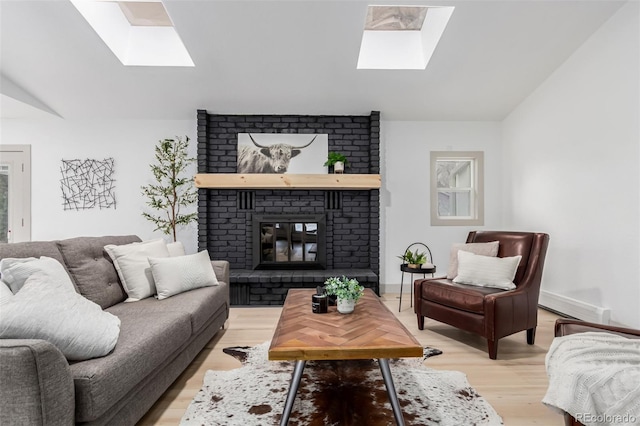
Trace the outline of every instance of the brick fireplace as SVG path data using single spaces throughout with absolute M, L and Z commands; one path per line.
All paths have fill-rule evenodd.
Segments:
M 356 278 L 365 286 L 379 293 L 379 189 L 360 190 L 240 189 L 200 188 L 198 205 L 199 249 L 208 249 L 211 258 L 229 260 L 231 267 L 231 303 L 237 305 L 281 305 L 289 288 L 314 288 L 330 276 L 345 275 Z M 348 157 L 349 166 L 345 172 L 357 174 L 379 174 L 379 111 L 367 116 L 238 115 L 211 114 L 204 110 L 198 110 L 198 173 L 236 173 L 238 133 L 287 133 L 328 134 L 329 151 L 341 151 Z M 258 222 L 266 217 L 273 222 L 273 216 L 292 219 L 279 221 L 280 245 L 284 239 L 293 251 L 299 239 L 305 238 L 309 253 L 313 254 L 313 226 L 300 225 L 322 222 L 323 241 L 321 265 L 298 264 L 276 265 L 260 266 L 255 241 L 260 232 Z M 276 242 L 268 239 L 268 226 L 264 225 L 262 240 Z M 267 254 L 268 246 L 261 247 Z

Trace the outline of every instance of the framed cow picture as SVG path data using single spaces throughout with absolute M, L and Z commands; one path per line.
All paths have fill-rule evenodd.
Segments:
M 324 165 L 328 155 L 328 134 L 293 134 L 271 133 L 238 133 L 237 173 L 272 173 L 305 174 L 327 174 L 327 169 Z

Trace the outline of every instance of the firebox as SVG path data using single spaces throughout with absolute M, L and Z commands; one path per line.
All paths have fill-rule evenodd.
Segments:
M 325 231 L 326 223 L 324 215 L 254 215 L 252 222 L 253 248 L 253 263 L 254 269 L 326 269 Z

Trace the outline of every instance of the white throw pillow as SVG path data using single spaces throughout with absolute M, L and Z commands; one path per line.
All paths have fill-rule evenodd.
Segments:
M 0 307 L 1 307 L 12 300 L 13 298 L 13 294 L 9 288 L 4 282 L 0 281 Z M 0 319 L 2 316 L 2 309 L 0 309 Z
M 71 290 L 75 292 L 75 288 L 68 274 L 61 263 L 53 258 L 43 256 L 38 259 L 33 257 L 27 258 L 5 258 L 0 261 L 0 273 L 4 282 L 10 287 L 11 291 L 15 294 L 20 290 L 28 278 L 33 274 L 37 272 L 41 272 L 48 276 L 51 280 L 55 280 L 61 283 Z
M 0 315 L 0 339 L 44 339 L 58 347 L 68 360 L 83 360 L 106 355 L 114 349 L 120 332 L 120 318 L 102 310 L 100 306 L 90 301 L 58 281 L 50 279 L 45 273 L 36 272 L 28 278 L 21 289 L 2 308 Z
M 128 296 L 125 302 L 134 302 L 152 296 L 156 293 L 156 289 L 148 260 L 149 257 L 159 258 L 169 257 L 167 246 L 163 239 L 158 239 L 149 241 L 133 243 L 124 245 L 108 245 L 104 247 L 111 258 L 118 273 L 119 277 Z
M 166 243 L 170 258 L 171 257 L 183 256 L 186 254 L 185 251 L 183 243 L 179 241 L 174 242 Z
M 493 241 L 495 242 L 481 243 L 472 243 L 454 244 L 451 249 L 450 254 L 448 273 L 446 279 L 454 279 L 458 274 L 458 253 L 460 250 L 486 256 L 496 257 L 499 249 L 499 241 Z
M 157 291 L 157 298 L 161 300 L 186 291 L 207 286 L 219 285 L 219 284 L 209 257 L 208 251 L 204 250 L 196 254 L 175 257 L 163 258 L 149 258 L 149 260 Z
M 520 260 L 522 256 L 504 257 L 503 258 L 478 255 L 462 250 L 458 252 L 458 274 L 452 281 L 457 283 L 508 290 L 517 288 L 513 282 Z

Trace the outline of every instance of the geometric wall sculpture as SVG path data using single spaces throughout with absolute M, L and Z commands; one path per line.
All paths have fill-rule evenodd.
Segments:
M 114 158 L 107 158 L 103 160 L 86 159 L 82 160 L 62 160 L 61 174 L 62 172 L 61 186 L 64 210 L 80 210 L 96 208 L 116 208 L 114 176 Z

